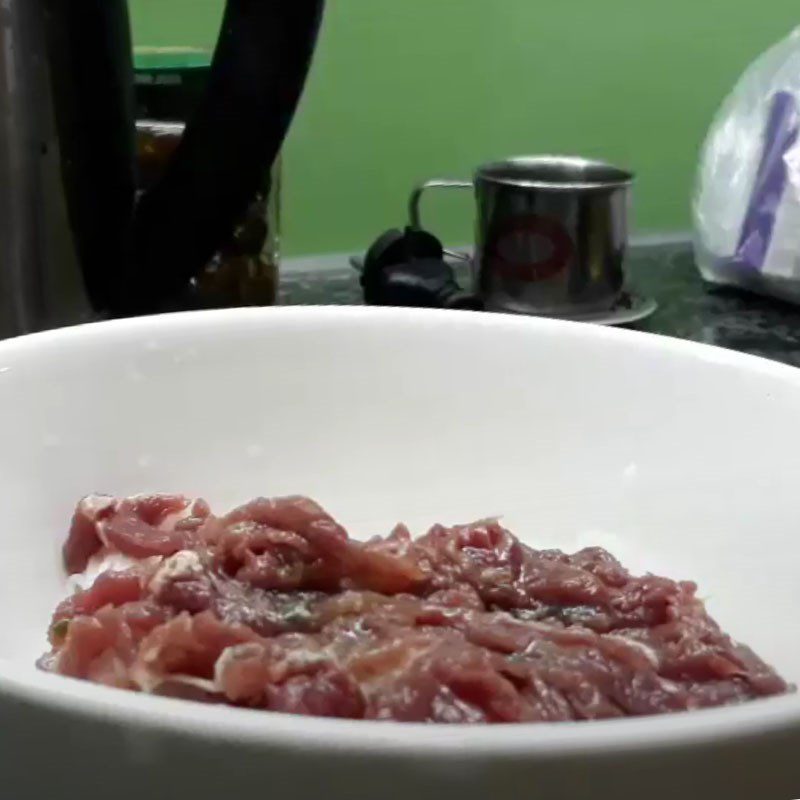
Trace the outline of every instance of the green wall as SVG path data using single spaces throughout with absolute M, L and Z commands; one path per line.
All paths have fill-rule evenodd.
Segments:
M 744 66 L 763 49 L 800 22 L 797 0 L 668 0 L 331 0 L 312 80 L 287 148 L 284 228 L 289 252 L 306 253 L 359 249 L 384 228 L 404 222 L 407 190 L 419 179 L 435 175 L 464 176 L 481 160 L 515 154 L 560 151 L 607 158 L 635 169 L 639 177 L 636 193 L 636 220 L 639 231 L 683 230 L 689 226 L 689 197 L 699 144 L 717 105 Z M 218 23 L 222 0 L 131 0 L 137 45 L 212 45 Z M 450 194 L 428 201 L 425 211 L 430 225 L 455 243 L 470 240 L 470 199 Z

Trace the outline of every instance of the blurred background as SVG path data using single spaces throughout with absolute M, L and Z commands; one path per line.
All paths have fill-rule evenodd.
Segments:
M 673 0 L 661 3 L 638 0 L 565 0 L 550 3 L 510 0 L 337 0 L 330 3 L 312 78 L 286 150 L 284 165 L 284 251 L 291 255 L 359 250 L 380 230 L 403 222 L 407 194 L 414 181 L 433 176 L 465 176 L 483 160 L 515 154 L 560 151 L 607 158 L 637 171 L 635 232 L 664 234 L 689 231 L 689 199 L 701 143 L 716 108 L 748 62 L 798 23 L 795 0 L 772 0 L 756 4 L 739 0 Z M 210 48 L 217 37 L 222 0 L 130 0 L 136 46 Z M 426 215 L 450 243 L 469 242 L 472 213 L 468 196 L 446 193 L 429 199 Z

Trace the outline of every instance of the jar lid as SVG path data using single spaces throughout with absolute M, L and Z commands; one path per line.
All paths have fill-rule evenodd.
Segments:
M 136 108 L 137 119 L 147 119 L 184 122 L 190 118 L 203 93 L 210 68 L 212 52 L 201 48 L 171 46 L 167 47 L 139 47 L 134 50 Z
M 136 72 L 155 75 L 166 72 L 180 72 L 201 69 L 207 69 L 210 65 L 213 53 L 205 48 L 176 46 L 164 47 L 141 46 L 134 48 L 134 63 Z

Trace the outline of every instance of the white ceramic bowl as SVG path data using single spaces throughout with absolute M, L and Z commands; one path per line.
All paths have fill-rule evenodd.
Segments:
M 32 664 L 43 649 L 48 614 L 65 590 L 58 552 L 74 501 L 87 492 L 177 491 L 205 496 L 220 509 L 259 494 L 308 493 L 324 504 L 358 536 L 385 532 L 400 518 L 419 531 L 433 521 L 456 522 L 499 513 L 528 542 L 573 550 L 593 542 L 608 547 L 632 568 L 696 579 L 719 621 L 793 680 L 800 680 L 798 485 L 800 481 L 800 372 L 777 364 L 675 340 L 582 325 L 500 316 L 403 310 L 287 309 L 191 314 L 111 323 L 37 335 L 0 344 L 0 609 L 0 778 L 12 797 L 154 798 L 278 797 L 282 800 L 436 798 L 556 800 L 800 797 L 800 697 L 790 696 L 727 709 L 621 721 L 529 726 L 441 727 L 310 719 L 146 697 L 38 673 Z

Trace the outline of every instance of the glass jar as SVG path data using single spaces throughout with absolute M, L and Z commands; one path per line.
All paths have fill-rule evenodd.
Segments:
M 181 302 L 186 308 L 202 308 L 273 305 L 277 298 L 280 251 L 280 219 L 281 163 L 279 157 L 237 226 L 231 238 L 212 258 L 201 273 L 192 279 Z M 160 50 L 156 53 L 137 54 L 136 93 L 138 119 L 136 128 L 140 191 L 144 191 L 158 181 L 181 140 L 188 119 L 201 95 L 208 70 L 208 58 L 196 53 L 191 61 L 183 54 Z

